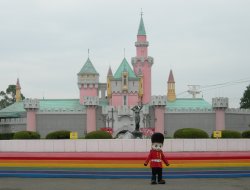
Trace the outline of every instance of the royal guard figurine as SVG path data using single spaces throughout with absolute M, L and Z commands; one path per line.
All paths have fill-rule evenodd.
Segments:
M 165 184 L 165 180 L 162 179 L 162 161 L 164 162 L 166 166 L 169 166 L 169 162 L 168 161 L 165 157 L 162 150 L 164 139 L 164 135 L 161 133 L 154 133 L 151 138 L 152 145 L 152 149 L 151 149 L 147 159 L 146 160 L 144 164 L 146 167 L 148 164 L 150 160 L 150 166 L 152 170 L 152 173 L 151 184 L 157 184 L 158 181 L 158 184 Z M 158 176 L 158 180 L 156 183 L 156 176 Z

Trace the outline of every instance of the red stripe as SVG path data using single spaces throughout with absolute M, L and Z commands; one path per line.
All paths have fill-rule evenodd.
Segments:
M 148 156 L 148 152 L 137 153 L 127 152 L 96 152 L 90 153 L 92 152 L 76 153 L 63 153 L 55 152 L 57 153 L 45 152 L 32 153 L 22 152 L 0 152 L 0 160 L 5 160 L 9 159 L 18 160 L 144 160 Z M 250 152 L 164 152 L 168 160 L 209 160 L 214 159 L 212 160 L 233 159 L 250 159 Z

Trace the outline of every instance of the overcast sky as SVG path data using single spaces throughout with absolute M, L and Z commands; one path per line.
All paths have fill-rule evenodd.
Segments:
M 141 8 L 144 12 L 143 17 L 149 44 L 149 56 L 154 57 L 154 64 L 152 68 L 152 95 L 166 95 L 167 89 L 167 81 L 170 69 L 173 70 L 178 98 L 187 98 L 192 96 L 187 93 L 188 85 L 200 85 L 204 99 L 211 103 L 212 97 L 229 97 L 230 107 L 239 107 L 240 100 L 250 80 L 250 0 L 244 0 L 116 0 L 0 0 L 0 90 L 5 90 L 9 84 L 14 84 L 19 76 L 22 92 L 27 98 L 79 98 L 79 91 L 77 85 L 77 74 L 84 64 L 88 56 L 88 47 L 90 51 L 90 58 L 100 76 L 100 82 L 106 82 L 106 76 L 110 64 L 114 73 L 124 57 L 124 48 L 126 49 L 125 56 L 131 64 L 131 59 L 136 53 L 134 44 L 139 24 Z

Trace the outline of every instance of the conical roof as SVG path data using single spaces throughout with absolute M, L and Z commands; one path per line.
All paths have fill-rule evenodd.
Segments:
M 84 65 L 78 74 L 95 74 L 99 75 L 99 73 L 97 72 L 89 58 L 88 58 Z
M 19 78 L 17 78 L 16 87 L 16 89 L 21 89 L 20 82 L 19 83 Z
M 125 57 L 122 62 L 118 68 L 114 75 L 114 78 L 118 78 L 117 79 L 122 77 L 122 73 L 124 72 L 128 72 L 128 77 L 131 78 L 137 78 L 134 72 L 128 63 Z
M 168 79 L 168 83 L 175 83 L 172 70 L 170 70 L 169 78 Z
M 143 20 L 142 16 L 141 16 L 139 28 L 138 30 L 138 34 L 136 35 L 146 35 L 146 33 Z
M 110 66 L 108 72 L 107 76 L 113 76 L 112 69 L 111 71 L 111 67 Z

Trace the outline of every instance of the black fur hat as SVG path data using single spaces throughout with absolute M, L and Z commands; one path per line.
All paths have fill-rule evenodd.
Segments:
M 151 137 L 151 142 L 154 143 L 162 143 L 163 145 L 164 139 L 164 135 L 161 133 L 154 133 Z

